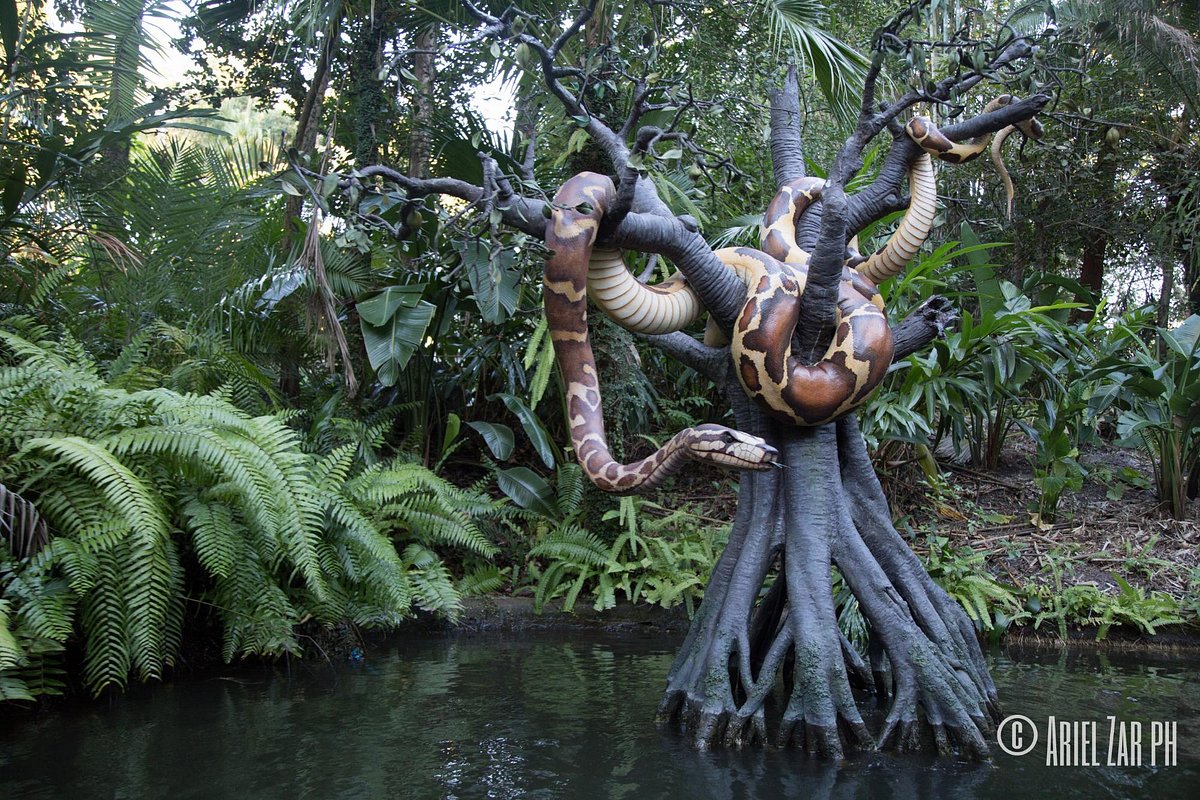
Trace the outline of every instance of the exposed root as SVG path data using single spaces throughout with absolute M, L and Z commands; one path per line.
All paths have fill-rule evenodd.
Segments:
M 776 439 L 789 469 L 781 474 L 747 476 L 729 549 L 722 556 L 683 650 L 673 664 L 657 718 L 685 729 L 697 749 L 766 745 L 799 749 L 831 760 L 878 746 L 904 751 L 927 749 L 988 759 L 987 736 L 998 713 L 997 697 L 970 621 L 954 601 L 933 583 L 890 523 L 886 503 L 854 428 L 840 425 L 813 429 L 789 431 Z M 869 647 L 865 659 L 838 629 L 831 588 L 831 566 L 835 562 L 868 623 Z M 863 720 L 852 686 L 889 704 L 882 728 L 875 738 Z M 782 685 L 787 697 L 781 714 L 768 701 Z M 780 570 L 760 603 L 758 597 L 774 565 Z M 770 729 L 774 713 L 780 715 L 773 736 Z
M 875 683 L 871 673 L 860 655 L 849 640 L 839 631 L 841 648 L 846 667 L 852 686 L 869 693 L 875 690 Z

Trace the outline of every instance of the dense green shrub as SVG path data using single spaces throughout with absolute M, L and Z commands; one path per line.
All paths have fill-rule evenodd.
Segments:
M 161 388 L 130 391 L 119 387 L 120 375 L 105 375 L 77 343 L 53 343 L 45 331 L 28 325 L 30 339 L 0 330 L 0 482 L 32 504 L 53 535 L 35 553 L 17 553 L 0 541 L 0 697 L 12 700 L 63 689 L 55 671 L 65 648 L 77 638 L 83 644 L 83 682 L 92 693 L 125 684 L 131 674 L 141 680 L 160 678 L 177 657 L 188 601 L 215 610 L 224 629 L 224 657 L 300 651 L 296 626 L 308 620 L 329 624 L 348 619 L 361 626 L 390 625 L 411 613 L 414 606 L 453 615 L 459 607 L 460 592 L 435 547 L 486 557 L 495 551 L 479 526 L 497 507 L 485 494 L 455 488 L 418 464 L 387 460 L 366 467 L 350 443 L 320 455 L 305 450 L 286 413 L 251 416 L 232 404 L 225 389 L 209 395 L 183 394 Z

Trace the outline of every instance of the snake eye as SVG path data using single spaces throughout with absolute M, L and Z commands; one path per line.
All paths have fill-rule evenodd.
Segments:
M 737 441 L 736 437 L 730 432 L 724 432 L 722 435 L 722 441 L 728 443 L 733 443 Z

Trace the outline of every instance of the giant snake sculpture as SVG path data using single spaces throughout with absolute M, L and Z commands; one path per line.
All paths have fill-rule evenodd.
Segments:
M 809 365 L 790 351 L 807 276 L 809 256 L 796 242 L 796 221 L 819 196 L 825 182 L 806 177 L 785 183 L 767 208 L 760 234 L 760 248 L 723 248 L 714 253 L 747 287 L 746 301 L 734 324 L 730 349 L 738 379 L 748 395 L 774 416 L 792 424 L 816 426 L 834 420 L 863 403 L 887 373 L 893 354 L 892 335 L 876 285 L 900 272 L 929 236 L 936 208 L 936 189 L 931 156 L 954 163 L 966 162 L 986 151 L 990 135 L 962 143 L 951 142 L 925 117 L 913 117 L 905 132 L 923 150 L 909 169 L 910 203 L 900 225 L 887 242 L 871 255 L 854 257 L 844 266 L 835 316 L 836 328 L 824 355 Z M 761 438 L 719 425 L 705 424 L 684 429 L 651 456 L 625 465 L 612 456 L 605 435 L 599 381 L 588 331 L 587 298 L 621 326 L 638 333 L 659 334 L 681 330 L 706 312 L 699 298 L 679 272 L 657 285 L 641 284 L 627 268 L 619 251 L 594 247 L 602 218 L 617 196 L 608 177 L 584 171 L 568 180 L 556 194 L 545 240 L 551 253 L 544 272 L 544 304 L 551 338 L 566 387 L 566 407 L 573 446 L 586 475 L 602 490 L 618 493 L 644 492 L 658 485 L 690 459 L 741 469 L 768 469 L 777 462 L 778 452 Z M 996 136 L 991 155 L 1005 182 L 1011 207 L 1012 183 L 999 157 L 1000 145 L 1016 129 L 1009 125 Z M 1032 139 L 1043 134 L 1035 119 L 1016 126 Z M 985 114 L 1013 100 L 1005 94 L 986 106 Z

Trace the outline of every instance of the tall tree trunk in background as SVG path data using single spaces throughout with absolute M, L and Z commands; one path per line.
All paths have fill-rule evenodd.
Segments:
M 363 22 L 353 44 L 352 65 L 352 97 L 354 146 L 353 163 L 357 168 L 378 162 L 380 141 L 377 130 L 385 123 L 387 110 L 383 84 L 378 75 L 382 64 L 384 44 L 388 37 L 388 26 L 384 22 L 382 15 L 377 13 L 370 20 Z
M 1103 283 L 1105 271 L 1106 252 L 1109 241 L 1108 227 L 1112 220 L 1112 210 L 1115 206 L 1117 158 L 1106 142 L 1101 145 L 1097 169 L 1097 179 L 1099 190 L 1096 207 L 1104 211 L 1094 217 L 1095 223 L 1084 229 L 1084 244 L 1078 282 L 1092 296 L 1076 298 L 1089 306 L 1078 311 L 1077 318 L 1085 321 L 1094 318 L 1094 306 L 1103 296 Z
M 1100 298 L 1103 288 L 1104 265 L 1108 239 L 1107 231 L 1102 228 L 1093 228 L 1086 233 L 1079 276 L 1079 282 L 1092 296 L 1079 298 L 1079 300 L 1088 304 L 1087 308 L 1079 309 L 1078 318 L 1089 321 L 1094 315 L 1093 304 Z
M 413 74 L 415 78 L 414 96 L 408 158 L 408 174 L 413 177 L 422 178 L 428 177 L 432 152 L 432 142 L 430 128 L 433 116 L 433 85 L 435 74 L 435 51 L 438 32 L 438 25 L 431 25 L 419 33 L 415 42 L 413 60 Z
M 297 119 L 297 129 L 291 146 L 301 154 L 311 152 L 315 144 L 321 120 L 324 95 L 328 85 L 331 64 L 336 55 L 341 27 L 341 17 L 334 20 L 323 41 L 313 78 Z M 296 232 L 292 219 L 298 216 L 303 205 L 303 197 L 288 196 L 285 206 L 285 231 L 282 245 L 284 250 L 290 250 Z
M 595 11 L 585 24 L 584 31 L 584 41 L 589 50 L 595 49 L 608 40 L 611 18 L 611 10 L 604 1 L 597 3 Z
M 1165 328 L 1169 324 L 1171 299 L 1174 292 L 1175 267 L 1173 259 L 1165 257 L 1162 260 L 1162 278 L 1160 292 L 1158 300 L 1157 318 L 1156 322 L 1159 327 Z
M 299 153 L 310 153 L 315 145 L 321 119 L 324 95 L 328 85 L 331 63 L 335 57 L 340 34 L 341 16 L 335 19 L 323 40 L 313 78 L 297 119 L 297 127 L 292 146 Z M 300 391 L 300 361 L 303 349 L 299 342 L 288 340 L 280 351 L 279 391 L 289 402 L 298 398 Z M 281 247 L 285 254 L 292 251 L 297 230 L 293 220 L 299 217 L 303 207 L 304 197 L 288 196 L 285 202 L 284 229 Z
M 144 40 L 144 16 L 147 2 L 136 4 L 122 4 L 115 10 L 122 18 L 123 31 L 117 38 L 113 54 L 111 85 L 108 93 L 105 123 L 116 127 L 128 122 L 131 113 L 138 104 L 138 93 L 142 86 L 142 76 L 140 70 L 140 48 Z M 128 169 L 131 137 L 120 137 L 101 149 L 98 176 L 100 182 L 109 183 L 123 176 Z

